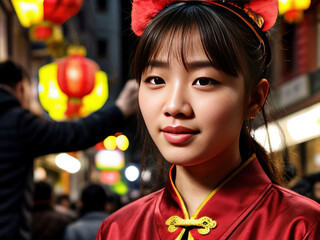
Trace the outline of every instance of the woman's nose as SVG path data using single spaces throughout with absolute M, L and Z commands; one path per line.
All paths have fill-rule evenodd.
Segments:
M 173 90 L 168 90 L 163 109 L 163 113 L 167 116 L 178 117 L 190 117 L 193 115 L 193 111 L 192 107 L 190 103 L 188 94 L 186 90 L 178 86 L 177 86 L 172 89 Z

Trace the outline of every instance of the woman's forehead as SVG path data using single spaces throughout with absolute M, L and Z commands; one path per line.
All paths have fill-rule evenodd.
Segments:
M 181 61 L 184 63 L 208 60 L 208 58 L 204 50 L 201 40 L 200 36 L 199 31 L 193 31 L 187 32 L 183 34 L 180 31 L 174 34 L 168 34 L 159 45 L 152 55 L 150 59 L 151 61 L 155 60 L 165 62 L 169 62 L 175 60 Z

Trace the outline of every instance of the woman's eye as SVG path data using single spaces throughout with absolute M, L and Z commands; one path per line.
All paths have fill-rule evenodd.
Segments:
M 146 83 L 147 82 L 154 85 L 158 85 L 163 84 L 165 83 L 163 79 L 159 77 L 150 77 L 146 79 Z
M 193 83 L 193 85 L 201 86 L 214 85 L 218 85 L 219 83 L 219 82 L 211 78 L 200 78 L 196 79 Z

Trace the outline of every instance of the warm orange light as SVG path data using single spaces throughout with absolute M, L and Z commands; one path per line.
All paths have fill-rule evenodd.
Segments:
M 303 11 L 307 10 L 310 6 L 311 4 L 311 0 L 279 0 L 279 13 L 282 15 L 284 15 L 285 20 L 290 23 L 298 22 L 302 20 L 303 18 Z
M 121 178 L 121 176 L 119 172 L 114 170 L 105 170 L 100 172 L 100 179 L 101 183 L 106 184 L 112 186 L 118 182 Z

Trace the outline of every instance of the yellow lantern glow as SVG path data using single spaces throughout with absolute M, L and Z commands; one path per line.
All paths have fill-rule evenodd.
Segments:
M 284 17 L 289 23 L 298 22 L 303 19 L 303 11 L 308 9 L 310 7 L 311 1 L 312 0 L 279 0 L 279 11 L 280 15 L 284 15 Z
M 311 1 L 312 0 L 279 0 L 279 12 L 281 15 L 286 13 L 287 12 L 291 10 L 306 10 L 310 7 Z
M 79 54 L 80 55 L 85 56 L 87 55 L 87 51 L 85 47 L 80 45 L 70 45 L 67 49 L 67 55 L 70 56 L 75 54 Z
M 98 71 L 95 75 L 95 86 L 91 93 L 85 96 L 82 100 L 83 105 L 82 106 L 80 110 L 80 116 L 86 116 L 90 113 L 95 111 L 99 109 L 104 105 L 108 98 L 108 80 L 107 75 L 106 73 L 102 71 Z
M 290 10 L 291 4 L 291 0 L 279 0 L 279 14 L 283 15 L 286 12 Z
M 296 10 L 297 9 L 302 10 L 306 10 L 310 7 L 311 1 L 312 0 L 296 0 L 295 3 Z
M 39 95 L 39 99 L 42 106 L 48 113 L 50 117 L 56 120 L 64 120 L 64 114 L 66 110 L 67 106 L 67 101 L 68 97 L 60 90 L 57 80 L 57 69 L 58 67 L 56 63 L 51 63 L 46 65 L 45 65 L 39 69 L 39 84 L 38 89 Z
M 14 8 L 18 18 L 22 26 L 27 28 L 34 24 L 36 24 L 40 23 L 43 19 L 43 1 L 45 0 L 11 0 L 12 4 Z
M 42 106 L 48 113 L 51 118 L 57 120 L 61 120 L 65 119 L 65 114 L 67 106 L 68 97 L 60 90 L 57 79 L 57 73 L 58 65 L 55 63 L 51 63 L 44 66 L 39 69 L 39 84 L 38 89 L 39 95 L 39 99 Z M 107 76 L 105 72 L 100 71 L 95 74 L 95 86 L 92 92 L 88 95 L 83 98 L 82 106 L 80 110 L 80 117 L 83 117 L 99 109 L 104 105 L 108 98 L 108 87 Z

